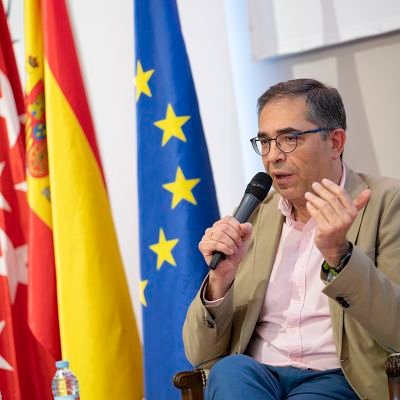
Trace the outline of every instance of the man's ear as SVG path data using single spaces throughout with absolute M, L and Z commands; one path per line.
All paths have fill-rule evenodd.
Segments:
M 346 133 L 342 128 L 338 128 L 333 130 L 332 130 L 329 136 L 328 140 L 330 140 L 332 153 L 332 159 L 339 159 L 344 150 L 344 146 L 346 141 Z

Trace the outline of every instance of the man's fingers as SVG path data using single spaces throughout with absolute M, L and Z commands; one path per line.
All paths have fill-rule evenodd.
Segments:
M 214 223 L 212 228 L 214 228 L 220 225 L 224 225 L 227 224 L 232 226 L 233 228 L 238 229 L 239 229 L 240 224 L 233 216 L 227 215 L 228 216 L 224 216 L 223 218 L 219 220 Z
M 325 228 L 329 226 L 329 223 L 325 217 L 315 205 L 314 205 L 309 201 L 306 202 L 306 207 L 310 215 L 314 218 L 317 223 L 318 226 L 321 227 Z
M 206 250 L 207 254 L 211 254 L 211 255 L 216 251 L 222 252 L 223 253 L 228 256 L 236 254 L 238 252 L 238 248 L 233 242 L 229 245 L 226 244 L 222 242 L 207 242 L 209 243 L 204 243 L 201 248 L 202 249 Z
M 214 223 L 212 227 L 206 230 L 206 236 L 210 239 L 208 240 L 224 241 L 224 238 L 227 236 L 233 240 L 238 245 L 242 244 L 241 243 L 240 223 L 232 216 L 226 216 L 218 221 Z
M 330 203 L 314 194 L 310 192 L 306 192 L 304 197 L 307 201 L 312 206 L 311 210 L 314 212 L 311 215 L 318 221 L 322 222 L 322 218 L 327 221 L 330 222 L 334 221 L 337 217 L 337 215 Z M 309 206 L 307 207 L 309 211 L 310 212 Z
M 205 257 L 206 256 L 212 255 L 213 252 L 218 251 L 222 252 L 227 255 L 233 255 L 238 253 L 243 244 L 243 242 L 248 240 L 251 235 L 252 230 L 252 226 L 250 223 L 240 224 L 237 220 L 230 216 L 228 216 L 218 221 L 211 227 L 206 230 L 199 244 L 199 248 Z
M 331 193 L 331 195 L 336 197 L 342 204 L 345 208 L 348 208 L 352 206 L 352 201 L 348 193 L 338 185 L 326 178 L 323 178 L 321 182 L 322 186 Z
M 344 206 L 343 202 L 337 194 L 333 192 L 328 188 L 317 182 L 312 183 L 312 188 L 317 196 L 321 199 L 325 201 L 325 207 L 328 209 L 332 209 L 335 213 L 339 215 L 343 212 Z M 319 208 L 322 207 L 320 203 Z M 336 218 L 335 214 L 333 217 Z
M 357 211 L 360 211 L 367 203 L 370 198 L 371 194 L 372 193 L 370 189 L 366 189 L 360 193 L 353 201 L 353 205 L 356 207 Z
M 316 182 L 312 185 L 313 189 L 318 196 L 326 201 L 335 211 L 338 215 L 342 215 L 344 212 L 349 213 L 354 217 L 354 213 L 362 209 L 367 203 L 370 197 L 371 193 L 370 189 L 366 189 L 358 195 L 356 199 L 352 200 L 348 193 L 338 185 L 328 179 L 324 178 L 320 184 Z M 322 205 L 318 204 L 317 208 Z
M 252 224 L 248 222 L 241 224 L 241 229 L 242 239 L 243 241 L 247 241 L 251 236 L 252 232 Z

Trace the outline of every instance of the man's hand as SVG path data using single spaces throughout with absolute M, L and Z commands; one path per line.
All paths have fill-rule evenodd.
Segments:
M 315 193 L 308 192 L 304 195 L 307 201 L 306 206 L 309 213 L 316 220 L 317 226 L 317 230 L 315 238 L 315 243 L 327 263 L 331 266 L 337 266 L 341 258 L 348 249 L 348 245 L 346 235 L 358 213 L 367 203 L 371 194 L 371 190 L 366 189 L 359 194 L 356 199 L 352 200 L 347 192 L 338 185 L 327 179 L 323 179 L 321 183 L 315 182 L 311 185 Z
M 238 267 L 240 263 L 244 258 L 247 252 L 253 226 L 249 223 L 240 224 L 233 216 L 227 216 L 214 223 L 213 227 L 207 229 L 199 244 L 199 249 L 209 266 L 214 251 L 219 251 L 227 255 L 225 260 L 221 261 L 216 269 L 210 271 L 206 295 L 207 300 L 212 300 L 221 298 L 226 294 L 235 278 Z

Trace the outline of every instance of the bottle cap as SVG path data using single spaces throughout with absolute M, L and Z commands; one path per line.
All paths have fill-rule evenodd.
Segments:
M 59 360 L 61 361 L 56 361 L 55 366 L 56 364 L 56 368 L 69 368 L 69 362 L 65 360 Z

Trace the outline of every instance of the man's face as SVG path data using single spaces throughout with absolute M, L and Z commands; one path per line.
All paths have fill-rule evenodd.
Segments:
M 304 207 L 305 203 L 304 195 L 306 191 L 312 191 L 311 184 L 316 181 L 320 182 L 324 177 L 333 179 L 333 158 L 338 162 L 337 157 L 333 157 L 332 142 L 329 136 L 325 141 L 322 134 L 307 134 L 297 138 L 297 147 L 292 153 L 285 153 L 277 148 L 275 141 L 271 142 L 269 154 L 262 157 L 264 166 L 273 179 L 273 188 L 286 199 L 291 201 L 295 206 Z M 304 97 L 284 98 L 272 101 L 263 107 L 259 120 L 259 134 L 273 139 L 280 133 L 294 131 L 300 132 L 317 128 L 322 128 L 307 121 L 305 117 L 307 112 Z

